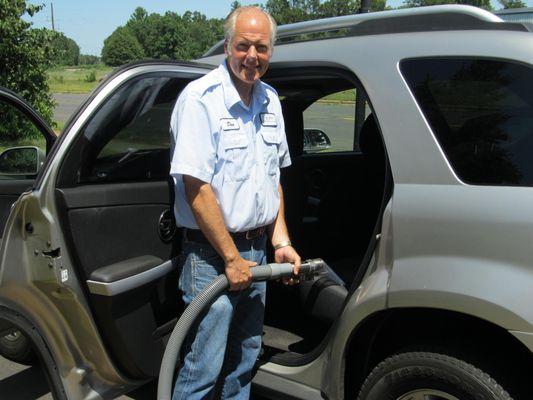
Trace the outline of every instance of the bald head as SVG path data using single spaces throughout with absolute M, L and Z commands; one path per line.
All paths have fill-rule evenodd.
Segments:
M 246 6 L 235 9 L 228 15 L 224 24 L 224 33 L 226 42 L 230 42 L 232 41 L 236 31 L 243 23 L 247 23 L 251 27 L 259 27 L 257 26 L 268 27 L 268 34 L 270 38 L 270 45 L 273 46 L 275 42 L 277 29 L 277 24 L 270 14 L 256 6 Z

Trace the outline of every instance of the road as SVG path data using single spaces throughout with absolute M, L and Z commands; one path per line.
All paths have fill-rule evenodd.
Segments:
M 40 366 L 34 366 L 30 367 L 14 363 L 0 357 L 0 400 L 54 400 L 49 390 L 47 381 Z M 156 398 L 157 386 L 157 382 L 152 382 L 126 395 L 121 396 L 116 399 L 120 400 L 152 400 Z
M 0 400 L 54 400 L 49 390 L 47 382 L 42 369 L 38 366 L 34 366 L 30 367 L 14 363 L 0 357 Z M 126 395 L 120 396 L 115 400 L 154 400 L 157 396 L 157 382 L 154 381 Z M 250 400 L 266 400 L 264 398 L 252 395 Z
M 76 109 L 90 94 L 72 94 L 54 93 L 53 97 L 57 104 L 54 110 L 54 120 L 64 122 L 66 122 Z

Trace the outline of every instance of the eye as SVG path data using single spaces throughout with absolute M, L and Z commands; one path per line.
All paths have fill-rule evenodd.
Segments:
M 249 47 L 249 45 L 245 43 L 238 43 L 236 47 L 238 51 L 247 51 Z
M 268 52 L 268 46 L 264 45 L 257 45 L 256 50 L 257 48 L 257 52 L 261 53 L 265 53 Z

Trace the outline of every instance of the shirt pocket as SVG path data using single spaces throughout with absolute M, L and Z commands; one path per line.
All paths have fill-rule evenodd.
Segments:
M 269 175 L 276 175 L 279 170 L 279 158 L 278 154 L 279 152 L 280 140 L 279 133 L 277 129 L 273 127 L 266 127 L 261 130 L 261 136 L 263 139 L 265 150 L 264 160 L 265 164 L 265 169 Z
M 250 170 L 249 139 L 245 133 L 228 131 L 222 135 L 222 142 L 224 150 L 224 156 L 225 160 L 224 169 L 224 181 L 243 181 L 249 178 L 250 174 Z

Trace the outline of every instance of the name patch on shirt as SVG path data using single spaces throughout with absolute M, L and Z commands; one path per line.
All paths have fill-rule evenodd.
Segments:
M 260 114 L 261 120 L 261 122 L 263 126 L 272 127 L 277 127 L 277 122 L 275 114 L 271 113 L 262 113 Z
M 225 131 L 235 130 L 239 130 L 239 125 L 237 120 L 232 118 L 222 118 L 221 120 L 220 118 L 221 129 Z

